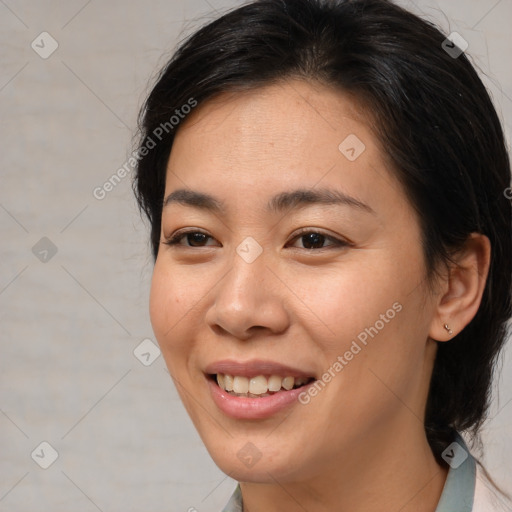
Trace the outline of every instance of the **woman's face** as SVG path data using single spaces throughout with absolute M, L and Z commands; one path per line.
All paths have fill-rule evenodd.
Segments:
M 386 164 L 376 138 L 349 98 L 329 89 L 299 81 L 290 81 L 244 93 L 226 94 L 197 108 L 178 130 L 168 165 L 162 221 L 162 240 L 154 270 L 150 303 L 151 321 L 167 365 L 186 408 L 210 454 L 222 470 L 239 481 L 271 482 L 312 478 L 341 465 L 370 461 L 376 450 L 393 440 L 394 446 L 413 432 L 423 432 L 423 415 L 436 344 L 427 338 L 434 312 L 434 301 L 427 289 L 418 220 L 403 191 Z M 173 246 L 162 243 L 187 231 Z M 225 390 L 210 375 L 221 374 L 220 380 Z

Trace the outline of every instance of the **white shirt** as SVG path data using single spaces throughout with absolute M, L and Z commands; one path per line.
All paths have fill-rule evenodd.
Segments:
M 480 465 L 477 462 L 476 469 L 476 477 L 473 507 L 472 512 L 508 512 L 512 511 L 512 505 L 500 494 L 496 490 L 492 484 L 487 478 L 482 470 Z

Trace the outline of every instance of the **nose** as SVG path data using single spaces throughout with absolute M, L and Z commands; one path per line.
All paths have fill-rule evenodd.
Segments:
M 228 333 L 239 340 L 247 340 L 263 330 L 267 330 L 273 334 L 282 333 L 288 328 L 290 316 L 286 308 L 286 298 L 288 289 L 272 269 L 268 266 L 263 252 L 255 261 L 249 263 L 235 253 L 231 268 L 214 288 L 215 300 L 206 313 L 206 321 L 210 328 L 218 335 Z

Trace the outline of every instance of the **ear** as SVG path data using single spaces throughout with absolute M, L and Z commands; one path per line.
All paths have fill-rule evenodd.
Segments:
M 434 316 L 430 326 L 429 337 L 438 341 L 447 341 L 459 333 L 469 324 L 476 314 L 480 305 L 489 270 L 491 253 L 491 245 L 487 236 L 479 233 L 472 233 L 461 250 L 454 257 L 455 263 L 450 263 L 446 277 L 439 289 Z

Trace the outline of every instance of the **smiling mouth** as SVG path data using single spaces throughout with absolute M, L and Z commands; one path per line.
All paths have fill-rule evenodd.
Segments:
M 218 373 L 219 374 L 208 374 L 209 378 L 215 382 L 224 391 L 233 396 L 253 398 L 258 398 L 270 396 L 274 394 L 289 391 L 306 385 L 315 380 L 314 377 L 301 377 L 270 375 L 269 376 L 261 375 L 249 378 L 248 377 Z

